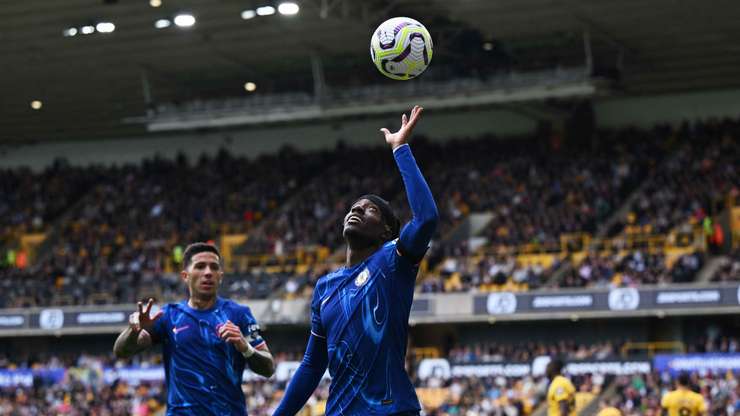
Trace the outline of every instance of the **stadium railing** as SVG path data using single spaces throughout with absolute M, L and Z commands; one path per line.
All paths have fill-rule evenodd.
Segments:
M 662 341 L 660 342 L 626 342 L 621 349 L 621 353 L 624 357 L 628 355 L 633 351 L 645 351 L 648 357 L 653 357 L 658 352 L 684 353 L 686 350 L 684 343 L 679 341 Z
M 565 69 L 557 68 L 550 70 L 527 73 L 513 73 L 492 77 L 486 80 L 474 79 L 457 79 L 449 81 L 434 81 L 392 86 L 369 86 L 356 88 L 342 89 L 335 93 L 330 93 L 319 101 L 308 94 L 277 94 L 216 102 L 197 101 L 183 106 L 163 105 L 146 117 L 129 119 L 133 122 L 146 122 L 149 131 L 181 130 L 194 128 L 305 120 L 385 113 L 406 110 L 409 102 L 425 98 L 427 108 L 446 108 L 536 100 L 563 97 L 592 96 L 597 90 L 597 83 L 588 76 L 584 68 Z

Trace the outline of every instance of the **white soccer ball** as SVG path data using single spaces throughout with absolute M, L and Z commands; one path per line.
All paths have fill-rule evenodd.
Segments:
M 406 80 L 414 78 L 421 74 L 428 66 L 431 61 L 433 53 L 433 44 L 432 39 L 428 31 L 419 21 L 406 17 L 396 17 L 383 22 L 372 35 L 370 48 L 371 58 L 377 68 L 383 75 L 396 80 Z

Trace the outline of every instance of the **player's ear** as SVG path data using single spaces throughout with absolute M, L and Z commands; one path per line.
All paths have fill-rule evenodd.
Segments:
M 183 281 L 187 281 L 187 278 L 188 274 L 186 270 L 182 270 L 180 274 L 181 278 Z

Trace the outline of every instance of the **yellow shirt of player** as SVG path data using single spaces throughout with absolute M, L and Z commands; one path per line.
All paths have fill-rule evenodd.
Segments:
M 613 407 L 607 407 L 603 409 L 596 415 L 599 416 L 620 416 L 622 415 L 620 411 L 617 408 Z
M 661 406 L 668 410 L 668 416 L 698 416 L 706 414 L 707 410 L 707 407 L 703 397 L 699 394 L 684 388 L 679 388 L 664 395 L 661 401 Z
M 561 416 L 559 403 L 564 400 L 568 403 L 568 416 L 575 416 L 575 394 L 576 390 L 570 380 L 558 374 L 551 382 L 547 392 L 548 416 Z

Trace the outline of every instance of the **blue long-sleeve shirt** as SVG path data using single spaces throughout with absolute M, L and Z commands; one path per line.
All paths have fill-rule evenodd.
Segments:
M 328 365 L 332 381 L 326 409 L 326 415 L 381 415 L 420 410 L 417 397 L 405 369 L 408 320 L 413 299 L 415 278 L 418 272 L 418 264 L 425 254 L 438 222 L 438 212 L 431 192 L 419 169 L 407 144 L 394 149 L 394 156 L 404 182 L 413 218 L 402 230 L 398 240 L 388 242 L 365 260 L 354 266 L 341 268 L 320 278 L 315 289 L 311 305 L 311 334 L 303 360 L 290 383 L 283 400 L 274 414 L 278 416 L 297 414 L 315 389 Z

